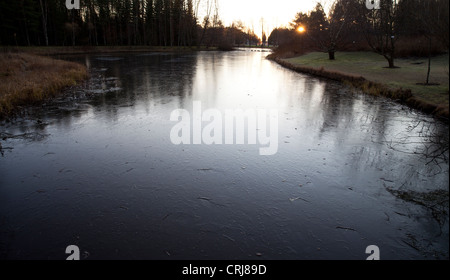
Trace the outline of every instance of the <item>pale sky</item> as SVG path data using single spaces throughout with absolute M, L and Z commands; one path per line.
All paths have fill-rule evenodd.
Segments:
M 264 18 L 264 29 L 268 37 L 271 31 L 276 27 L 287 26 L 294 18 L 298 12 L 306 12 L 313 9 L 316 5 L 318 1 L 316 0 L 218 0 L 219 6 L 219 16 L 226 26 L 231 25 L 232 22 L 236 20 L 241 20 L 246 25 L 251 28 L 253 27 L 256 34 L 261 38 L 262 32 L 261 18 Z

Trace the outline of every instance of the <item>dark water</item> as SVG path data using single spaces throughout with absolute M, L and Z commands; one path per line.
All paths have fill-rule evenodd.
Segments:
M 384 99 L 365 96 L 338 84 L 291 72 L 265 59 L 266 53 L 244 51 L 228 53 L 212 52 L 184 54 L 131 54 L 112 56 L 90 55 L 66 58 L 83 62 L 90 68 L 92 79 L 82 87 L 73 89 L 62 98 L 33 111 L 30 117 L 1 125 L 3 155 L 0 159 L 0 259 L 66 259 L 65 248 L 70 245 L 78 245 L 84 259 L 367 259 L 366 248 L 370 245 L 379 246 L 382 259 L 449 259 L 448 211 L 439 217 L 428 207 L 395 196 L 387 190 L 424 193 L 440 190 L 446 191 L 448 208 L 448 153 L 442 143 L 448 143 L 448 126 L 437 123 L 431 118 Z M 193 111 L 193 101 L 201 101 L 202 109 L 278 109 L 278 153 L 272 156 L 260 156 L 258 145 L 173 145 L 169 135 L 176 122 L 170 122 L 171 111 L 178 109 Z

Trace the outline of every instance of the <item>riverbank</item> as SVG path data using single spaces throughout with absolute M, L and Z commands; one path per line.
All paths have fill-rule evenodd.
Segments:
M 384 96 L 392 99 L 424 112 L 431 114 L 448 121 L 449 117 L 449 103 L 448 54 L 432 58 L 431 68 L 430 85 L 420 85 L 426 81 L 427 65 L 427 58 L 399 59 L 395 61 L 398 68 L 393 69 L 385 68 L 387 63 L 384 58 L 376 54 L 368 52 L 344 52 L 337 53 L 336 60 L 330 61 L 325 53 L 311 53 L 298 57 L 283 59 L 271 54 L 268 58 L 287 68 L 299 72 L 326 78 L 349 84 L 369 94 Z
M 0 118 L 4 118 L 13 114 L 21 106 L 33 104 L 57 95 L 66 87 L 75 85 L 88 77 L 87 70 L 85 66 L 76 63 L 58 60 L 29 53 L 0 53 Z

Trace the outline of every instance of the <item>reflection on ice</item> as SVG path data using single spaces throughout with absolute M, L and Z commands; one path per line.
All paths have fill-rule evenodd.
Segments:
M 90 66 L 91 78 L 87 83 L 66 93 L 63 97 L 30 111 L 30 116 L 1 126 L 1 146 L 10 148 L 0 160 L 0 258 L 63 258 L 65 247 L 73 244 L 90 253 L 90 258 L 149 259 L 254 259 L 256 252 L 269 259 L 366 259 L 366 246 L 375 245 L 380 248 L 382 259 L 448 259 L 448 215 L 440 215 L 438 223 L 429 208 L 419 204 L 448 191 L 448 126 L 386 99 L 367 96 L 339 84 L 291 72 L 264 58 L 267 53 L 247 51 L 228 52 L 204 52 L 185 54 L 132 54 L 104 57 L 85 55 L 73 58 Z M 258 146 L 250 145 L 246 137 L 243 145 L 173 145 L 169 136 L 174 124 L 169 118 L 174 110 L 183 109 L 191 113 L 193 101 L 201 101 L 202 107 L 224 112 L 228 109 L 244 110 L 276 109 L 279 113 L 278 154 L 268 157 L 259 156 Z

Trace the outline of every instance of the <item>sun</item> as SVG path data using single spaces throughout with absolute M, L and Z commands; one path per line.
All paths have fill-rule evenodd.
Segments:
M 303 33 L 307 30 L 302 26 L 299 26 L 297 30 L 298 32 Z

